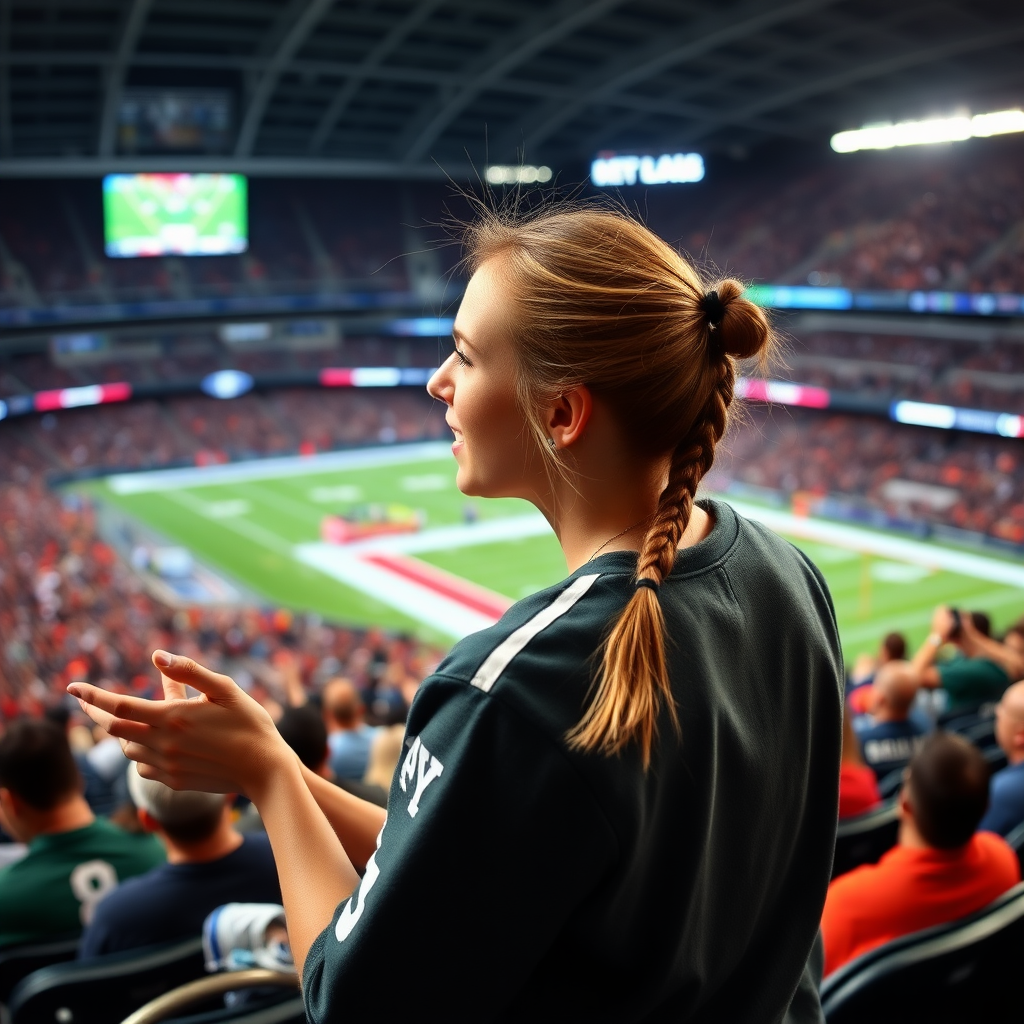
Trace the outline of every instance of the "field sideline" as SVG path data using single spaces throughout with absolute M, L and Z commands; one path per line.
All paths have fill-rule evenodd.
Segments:
M 454 468 L 447 443 L 428 443 L 192 468 L 121 474 L 78 486 L 120 508 L 274 603 L 337 620 L 407 630 L 426 639 L 447 643 L 494 620 L 510 602 L 564 578 L 565 568 L 559 547 L 542 517 L 529 505 L 516 499 L 468 500 L 454 486 Z M 933 607 L 939 602 L 989 611 L 999 626 L 1024 615 L 1024 564 L 838 523 L 798 517 L 778 509 L 729 500 L 741 514 L 761 521 L 803 548 L 820 567 L 832 591 L 847 659 L 875 647 L 883 632 L 900 628 L 914 645 L 926 635 Z M 422 530 L 341 546 L 320 542 L 322 517 L 369 505 L 400 507 L 421 517 Z

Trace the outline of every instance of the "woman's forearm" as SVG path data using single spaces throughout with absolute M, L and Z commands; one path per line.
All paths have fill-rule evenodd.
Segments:
M 290 760 L 271 774 L 259 791 L 251 795 L 259 811 L 270 841 L 278 871 L 291 949 L 300 977 L 309 948 L 317 936 L 330 922 L 337 905 L 352 893 L 359 881 L 359 876 L 329 820 L 315 799 L 297 762 Z
M 311 794 L 341 842 L 352 863 L 361 870 L 376 848 L 376 839 L 386 819 L 386 811 L 377 805 L 361 799 L 337 786 L 303 766 L 302 776 Z

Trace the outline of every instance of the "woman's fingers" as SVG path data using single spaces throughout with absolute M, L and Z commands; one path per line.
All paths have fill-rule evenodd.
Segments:
M 234 697 L 237 692 L 237 685 L 228 676 L 216 673 L 196 663 L 193 659 L 158 650 L 153 653 L 153 663 L 167 680 L 182 686 L 182 694 L 186 685 L 198 690 L 215 702 Z
M 74 682 L 67 687 L 67 691 L 93 708 L 114 718 L 126 719 L 151 725 L 158 724 L 163 714 L 161 703 L 121 694 L 111 693 L 86 683 Z M 89 715 L 99 724 L 104 725 L 95 716 Z
M 178 700 L 187 700 L 188 696 L 185 684 L 172 679 L 161 673 L 161 682 L 165 701 Z

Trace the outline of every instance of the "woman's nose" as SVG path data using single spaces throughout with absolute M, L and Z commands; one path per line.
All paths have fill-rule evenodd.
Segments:
M 429 395 L 434 399 L 451 404 L 450 397 L 452 386 L 450 377 L 447 371 L 449 360 L 445 360 L 429 379 L 426 388 Z

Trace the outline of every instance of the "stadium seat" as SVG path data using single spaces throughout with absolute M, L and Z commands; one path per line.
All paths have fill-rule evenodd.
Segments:
M 9 1008 L 11 1024 L 39 1024 L 43 1022 L 67 1021 L 76 1024 L 117 1024 L 146 1002 L 168 990 L 205 975 L 201 937 L 188 940 L 42 968 L 24 978 L 11 993 Z
M 1021 949 L 1024 945 L 1024 884 L 1020 884 L 972 916 L 896 939 L 853 960 L 823 980 L 820 997 L 828 1024 L 943 1024 L 961 1024 L 965 1021 L 1000 1021 L 1008 1019 L 1008 1009 L 1019 1004 L 1018 975 Z
M 1024 821 L 1005 837 L 1007 842 L 1016 853 L 1021 866 L 1022 875 L 1024 875 Z
M 993 744 L 988 746 L 982 747 L 982 753 L 992 773 L 999 771 L 1006 767 L 1008 762 L 1005 752 L 997 745 Z
M 946 731 L 953 732 L 963 736 L 983 749 L 995 745 L 995 717 L 990 705 L 983 705 L 981 711 L 975 713 L 959 715 L 948 720 L 943 726 Z
M 898 801 L 892 800 L 877 808 L 861 815 L 841 821 L 838 827 L 832 873 L 833 879 L 863 864 L 874 863 L 896 843 L 899 826 L 899 816 Z
M 192 981 L 159 996 L 138 1009 L 125 1019 L 124 1024 L 227 1024 L 298 1024 L 305 1021 L 305 1013 L 301 996 L 294 995 L 299 983 L 297 975 L 261 969 L 250 969 L 237 972 L 215 974 Z M 227 992 L 249 996 L 239 1005 L 227 1007 L 221 1005 L 196 1013 L 197 1006 L 208 1006 L 212 1002 L 220 1003 Z M 180 1015 L 186 1011 L 191 1011 L 185 1016 Z
M 15 986 L 26 976 L 42 968 L 74 959 L 79 945 L 79 935 L 57 938 L 45 943 L 10 947 L 0 951 L 0 1004 L 6 1004 Z
M 898 793 L 902 786 L 905 768 L 905 765 L 891 771 L 878 781 L 879 794 L 883 800 L 888 800 L 893 797 Z

